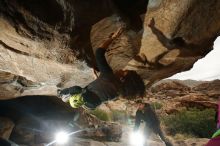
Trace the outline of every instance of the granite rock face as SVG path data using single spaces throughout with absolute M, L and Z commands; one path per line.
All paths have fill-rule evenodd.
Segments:
M 205 56 L 212 49 L 214 40 L 219 34 L 220 24 L 219 19 L 220 15 L 220 2 L 215 0 L 207 0 L 203 1 L 197 0 L 178 1 L 170 0 L 139 0 L 135 1 L 127 0 L 108 0 L 104 1 L 100 0 L 89 1 L 67 0 L 34 0 L 30 2 L 27 0 L 22 1 L 14 0 L 9 1 L 3 0 L 0 3 L 0 99 L 14 98 L 25 95 L 56 95 L 56 89 L 78 84 L 84 86 L 93 80 L 93 73 L 90 67 L 97 69 L 94 56 L 95 49 L 113 32 L 122 25 L 125 29 L 123 33 L 110 47 L 106 56 L 114 71 L 121 69 L 129 69 L 136 70 L 146 82 L 147 87 L 157 81 L 170 76 L 174 74 L 191 68 L 195 61 Z M 148 25 L 153 17 L 155 21 L 155 26 L 151 30 Z

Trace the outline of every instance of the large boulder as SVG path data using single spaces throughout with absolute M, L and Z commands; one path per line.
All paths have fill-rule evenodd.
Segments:
M 149 86 L 156 81 L 171 76 L 175 73 L 190 69 L 194 63 L 200 58 L 204 56 L 212 50 L 213 44 L 214 41 L 219 34 L 219 20 L 220 15 L 215 15 L 220 13 L 219 6 L 220 8 L 220 3 L 214 0 L 210 1 L 202 1 L 196 0 L 182 1 L 164 0 L 160 1 L 158 0 L 159 4 L 152 8 L 149 8 L 145 16 L 144 22 L 144 26 L 140 50 L 139 55 L 136 66 L 139 66 L 138 72 L 147 80 L 148 80 L 147 85 Z M 148 25 L 153 17 L 155 21 L 155 26 L 151 30 Z M 140 61 L 145 65 L 137 65 Z M 132 67 L 134 70 L 134 66 L 134 62 L 132 62 Z M 209 18 L 213 15 L 212 19 Z
M 94 79 L 92 70 L 88 68 L 91 67 L 97 69 L 94 57 L 94 52 L 97 46 L 119 27 L 123 26 L 125 28 L 124 32 L 115 42 L 110 48 L 107 54 L 108 61 L 114 70 L 123 69 L 129 69 L 136 70 L 145 81 L 148 86 L 159 80 L 170 76 L 178 72 L 190 69 L 194 62 L 206 55 L 212 49 L 214 40 L 219 34 L 220 25 L 219 20 L 220 6 L 220 2 L 214 0 L 208 1 L 192 0 L 184 1 L 162 0 L 145 0 L 129 1 L 125 0 L 119 1 L 116 0 L 72 1 L 33 0 L 31 3 L 27 0 L 22 1 L 14 0 L 9 1 L 3 0 L 0 3 L 0 70 L 1 74 L 0 79 L 0 99 L 13 98 L 25 95 L 56 95 L 56 89 L 79 84 L 85 86 Z M 157 34 L 148 27 L 149 22 L 153 17 L 155 20 L 155 28 L 162 33 L 163 39 L 159 38 Z

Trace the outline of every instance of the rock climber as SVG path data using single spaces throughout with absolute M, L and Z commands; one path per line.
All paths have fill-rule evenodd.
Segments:
M 147 139 L 154 133 L 160 136 L 161 140 L 167 145 L 165 146 L 172 146 L 172 145 L 165 137 L 162 131 L 161 130 L 160 126 L 160 122 L 155 112 L 151 107 L 149 103 L 143 103 L 140 99 L 138 102 L 137 100 L 138 106 L 138 110 L 136 112 L 135 121 L 134 132 L 136 132 L 139 128 L 141 122 L 144 121 L 145 123 L 144 135 L 145 135 Z
M 122 28 L 119 28 L 115 33 L 111 34 L 109 38 L 97 49 L 95 54 L 97 66 L 99 70 L 100 74 L 98 78 L 83 88 L 79 86 L 75 86 L 68 88 L 60 90 L 58 90 L 58 96 L 60 99 L 61 97 L 64 102 L 69 102 L 71 106 L 71 107 L 76 108 L 82 107 L 88 109 L 94 109 L 101 104 L 106 101 L 114 99 L 120 95 L 128 97 L 135 96 L 143 96 L 145 92 L 145 88 L 144 83 L 140 76 L 134 71 L 124 71 L 120 70 L 120 71 L 114 73 L 112 69 L 109 65 L 106 60 L 105 55 L 106 50 L 111 43 L 122 33 Z

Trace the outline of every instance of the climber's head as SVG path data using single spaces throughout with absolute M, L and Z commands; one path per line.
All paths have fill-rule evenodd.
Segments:
M 140 110 L 144 109 L 145 105 L 145 104 L 142 100 L 138 100 L 136 103 L 138 104 L 138 109 Z
M 62 89 L 64 90 L 60 90 L 56 91 L 58 92 L 58 96 L 60 99 L 61 97 L 64 102 L 68 102 L 69 100 L 69 102 L 71 106 L 71 107 L 76 108 L 77 108 L 83 105 L 84 103 L 82 95 L 82 88 L 78 86 L 73 86 L 73 87 Z

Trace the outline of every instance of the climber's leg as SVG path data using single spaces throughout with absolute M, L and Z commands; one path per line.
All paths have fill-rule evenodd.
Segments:
M 160 128 L 158 130 L 158 134 L 163 142 L 167 145 L 165 146 L 172 146 L 171 142 L 166 138 Z
M 106 49 L 104 48 L 98 48 L 96 51 L 96 61 L 98 68 L 100 72 L 101 73 L 105 74 L 108 73 L 106 74 L 113 73 L 112 69 L 111 68 L 107 62 L 105 56 Z

